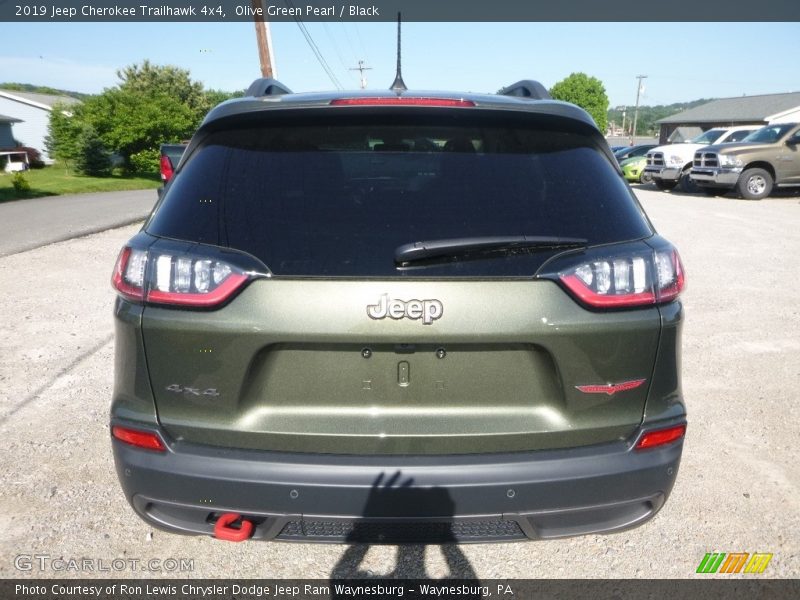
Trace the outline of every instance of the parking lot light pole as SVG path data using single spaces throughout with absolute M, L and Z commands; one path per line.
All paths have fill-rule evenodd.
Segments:
M 648 76 L 646 75 L 637 75 L 637 81 L 638 79 L 637 87 L 636 102 L 635 106 L 633 127 L 631 136 L 632 138 L 636 136 L 637 130 L 638 111 L 639 105 L 640 95 L 642 88 L 642 80 Z

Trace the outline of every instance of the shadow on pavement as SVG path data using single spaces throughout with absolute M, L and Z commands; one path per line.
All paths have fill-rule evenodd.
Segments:
M 398 471 L 384 481 L 384 473 L 375 480 L 362 513 L 363 519 L 356 522 L 346 540 L 351 544 L 334 567 L 330 577 L 332 583 L 344 579 L 387 578 L 429 579 L 425 565 L 426 544 L 439 545 L 448 566 L 448 575 L 445 579 L 471 580 L 476 583 L 477 577 L 473 567 L 458 545 L 449 520 L 454 516 L 454 503 L 447 491 L 441 488 L 413 488 L 413 478 L 401 482 L 402 474 Z M 362 565 L 372 543 L 382 544 L 384 539 L 398 543 L 394 568 L 376 575 Z M 436 515 L 436 522 L 382 522 L 378 520 L 397 513 L 416 514 Z

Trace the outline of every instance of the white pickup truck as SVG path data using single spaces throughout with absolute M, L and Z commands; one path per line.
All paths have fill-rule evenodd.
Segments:
M 687 193 L 698 191 L 696 184 L 689 177 L 695 152 L 701 148 L 714 144 L 737 142 L 759 128 L 758 125 L 723 128 L 713 128 L 694 138 L 683 143 L 661 146 L 654 148 L 647 153 L 647 163 L 644 172 L 649 174 L 658 188 L 662 190 L 670 190 L 679 185 L 681 190 Z

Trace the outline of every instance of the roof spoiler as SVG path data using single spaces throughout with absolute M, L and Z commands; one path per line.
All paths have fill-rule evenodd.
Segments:
M 283 95 L 293 93 L 290 89 L 275 79 L 269 78 L 258 78 L 249 87 L 245 95 L 254 97 Z
M 550 99 L 552 98 L 548 91 L 540 82 L 532 80 L 522 80 L 501 89 L 498 93 L 500 95 L 519 97 L 535 100 Z

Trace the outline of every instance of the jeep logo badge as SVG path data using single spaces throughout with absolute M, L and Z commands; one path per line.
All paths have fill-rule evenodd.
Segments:
M 366 306 L 367 314 L 371 319 L 378 320 L 388 317 L 395 320 L 406 318 L 417 320 L 421 319 L 424 325 L 429 325 L 443 315 L 443 304 L 438 300 L 434 299 L 418 300 L 414 299 L 406 301 L 395 299 L 389 299 L 388 294 L 383 294 L 377 304 Z

